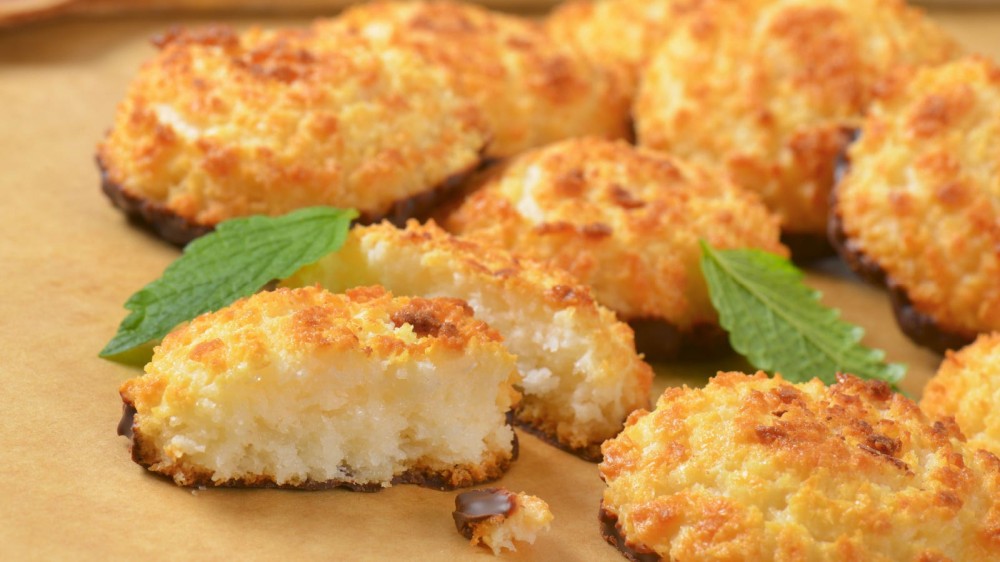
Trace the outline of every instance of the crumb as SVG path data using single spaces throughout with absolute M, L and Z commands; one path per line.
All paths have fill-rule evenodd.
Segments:
M 470 540 L 471 546 L 482 545 L 489 547 L 496 556 L 505 549 L 516 551 L 515 541 L 534 543 L 537 534 L 548 530 L 550 523 L 554 517 L 546 502 L 537 497 L 521 493 L 513 493 L 503 488 L 491 488 L 464 492 L 456 496 L 453 517 L 458 532 Z

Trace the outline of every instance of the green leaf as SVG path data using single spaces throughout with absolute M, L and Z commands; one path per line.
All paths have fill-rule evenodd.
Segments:
M 206 312 L 217 310 L 259 290 L 271 281 L 289 276 L 301 267 L 314 262 L 341 247 L 345 240 L 352 220 L 357 217 L 357 211 L 313 206 L 279 217 L 255 216 L 224 221 L 213 232 L 190 243 L 182 255 L 165 270 L 162 276 L 131 296 L 124 307 L 132 312 L 122 321 L 116 334 L 100 353 L 101 357 L 132 364 L 144 362 L 150 357 L 152 347 L 149 343 L 160 339 L 179 324 Z
M 833 383 L 838 372 L 853 374 L 861 378 L 883 380 L 894 385 L 904 377 L 906 367 L 900 364 L 885 364 L 883 352 L 860 345 L 864 330 L 840 319 L 840 311 L 823 306 L 819 301 L 820 293 L 803 284 L 804 274 L 784 258 L 756 249 L 716 250 L 703 241 L 701 265 L 712 302 L 719 314 L 721 325 L 728 331 L 731 345 L 757 368 L 773 373 L 779 371 L 786 380 L 801 382 L 817 377 L 827 384 Z

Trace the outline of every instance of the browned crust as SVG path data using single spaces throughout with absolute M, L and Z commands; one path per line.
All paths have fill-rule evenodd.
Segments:
M 530 421 L 522 419 L 515 415 L 514 420 L 514 425 L 520 429 L 538 438 L 544 442 L 566 452 L 570 453 L 586 461 L 597 463 L 602 461 L 603 457 L 600 449 L 601 443 L 593 443 L 580 447 L 573 447 L 559 440 L 555 434 L 539 427 Z
M 516 459 L 518 449 L 516 432 L 513 441 L 514 455 L 488 468 L 480 478 L 473 477 L 465 471 L 442 470 L 438 471 L 429 468 L 419 467 L 408 470 L 392 478 L 391 485 L 412 484 L 441 491 L 447 491 L 496 481 L 506 473 L 512 461 Z M 320 481 L 311 480 L 297 484 L 277 484 L 267 476 L 241 478 L 218 482 L 212 481 L 212 475 L 208 472 L 194 474 L 187 487 L 259 488 L 304 490 L 309 491 L 343 488 L 357 492 L 378 492 L 384 488 L 380 483 L 359 483 L 335 479 Z M 133 438 L 132 453 L 132 460 L 148 470 L 155 461 L 149 461 L 143 458 L 144 442 L 138 434 Z M 168 479 L 169 475 L 160 473 Z
M 606 541 L 617 549 L 629 560 L 636 562 L 658 562 L 662 560 L 660 556 L 653 552 L 649 552 L 648 549 L 638 550 L 643 547 L 635 545 L 630 545 L 622 533 L 617 516 L 605 508 L 602 500 L 598 516 L 602 536 Z
M 662 361 L 681 359 L 705 359 L 733 353 L 726 331 L 716 324 L 697 324 L 686 330 L 681 330 L 675 325 L 658 318 L 639 318 L 627 320 L 635 335 L 636 350 L 643 354 L 647 360 Z
M 183 246 L 192 240 L 213 230 L 212 226 L 196 224 L 177 214 L 160 203 L 139 197 L 126 191 L 123 186 L 110 179 L 107 168 L 98 154 L 96 161 L 101 174 L 101 188 L 113 205 L 123 211 L 132 223 L 144 226 L 163 239 L 178 246 Z
M 852 270 L 868 283 L 887 289 L 897 323 L 903 333 L 915 343 L 944 355 L 947 350 L 959 349 L 973 342 L 977 334 L 957 331 L 944 327 L 932 316 L 918 310 L 909 297 L 905 289 L 882 269 L 878 262 L 865 254 L 856 242 L 847 237 L 837 203 L 838 182 L 831 191 L 831 210 L 828 226 L 828 237 L 831 244 L 840 256 Z M 845 154 L 838 163 L 838 179 L 843 177 L 851 164 Z
M 132 222 L 143 226 L 161 238 L 181 248 L 193 240 L 214 230 L 214 225 L 200 224 L 178 214 L 161 203 L 137 196 L 129 192 L 121 185 L 110 178 L 107 167 L 98 154 L 96 161 L 101 174 L 102 189 L 114 206 L 122 210 Z M 393 203 L 386 213 L 379 214 L 362 212 L 356 222 L 365 226 L 386 220 L 401 228 L 405 226 L 406 219 L 415 218 L 422 221 L 430 217 L 435 208 L 448 203 L 460 191 L 468 176 L 481 167 L 481 162 L 477 162 L 466 169 L 452 174 L 437 186 L 427 191 Z
M 460 488 L 492 482 L 501 478 L 519 455 L 519 444 L 517 434 L 513 432 L 511 456 L 485 468 L 482 475 L 478 478 L 465 469 L 449 470 L 435 470 L 425 467 L 416 467 L 393 477 L 390 484 L 412 484 L 441 491 L 448 491 Z M 213 481 L 211 472 L 188 473 L 190 481 L 184 486 L 189 487 L 251 488 L 286 489 L 311 491 L 342 488 L 357 492 L 378 492 L 384 488 L 380 483 L 363 483 L 334 479 L 323 481 L 310 480 L 296 484 L 277 484 L 270 477 L 263 475 L 229 480 L 222 482 Z M 134 415 L 132 415 L 130 433 L 130 451 L 132 460 L 144 468 L 153 472 L 150 467 L 157 462 L 158 452 L 153 444 L 147 441 L 138 430 Z M 123 397 L 123 410 L 127 412 L 135 409 L 133 404 Z M 506 425 L 511 426 L 512 413 L 508 412 Z M 156 473 L 166 478 L 171 478 L 168 473 Z M 124 435 L 121 422 L 119 428 L 119 435 Z

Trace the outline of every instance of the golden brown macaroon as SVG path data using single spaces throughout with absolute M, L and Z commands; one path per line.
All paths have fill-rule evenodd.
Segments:
M 625 76 L 628 96 L 632 97 L 638 84 L 639 76 L 647 60 L 667 35 L 676 21 L 697 8 L 701 0 L 576 0 L 563 3 L 556 7 L 545 21 L 545 29 L 553 39 L 572 48 L 586 58 L 608 68 L 617 69 Z
M 734 183 L 757 191 L 781 218 L 783 231 L 795 257 L 808 258 L 829 249 L 824 239 L 835 162 L 871 102 L 874 85 L 898 64 L 939 64 L 955 55 L 957 46 L 922 13 L 898 0 L 748 0 L 737 2 L 707 2 L 671 34 L 647 65 L 633 110 L 640 144 L 706 165 L 728 176 Z
M 836 188 L 831 223 L 831 237 L 848 263 L 868 280 L 889 286 L 900 327 L 913 341 L 941 352 L 969 344 L 978 333 L 1000 330 L 1000 117 L 1000 67 L 984 58 L 967 58 L 942 67 L 902 70 L 885 83 L 858 140 L 849 148 L 849 168 Z
M 1000 456 L 1000 333 L 980 335 L 975 342 L 957 352 L 949 351 L 934 377 L 926 384 L 920 406 L 932 418 L 952 417 L 966 438 L 969 447 L 983 449 Z
M 120 389 L 126 408 L 123 432 L 132 436 L 132 459 L 150 470 L 171 477 L 179 485 L 321 488 L 341 486 L 370 492 L 402 481 L 446 490 L 499 478 L 516 455 L 516 439 L 506 419 L 518 396 L 512 385 L 519 379 L 514 358 L 505 348 L 499 334 L 477 319 L 466 304 L 455 299 L 394 298 L 380 287 L 361 288 L 340 296 L 314 287 L 260 293 L 174 330 L 158 346 L 144 376 L 126 381 Z
M 159 53 L 142 67 L 117 111 L 113 127 L 97 149 L 105 190 L 117 205 L 151 224 L 167 239 L 181 244 L 206 231 L 223 219 L 254 214 L 279 215 L 302 207 L 321 204 L 358 209 L 367 220 L 389 215 L 411 216 L 415 197 L 420 204 L 453 176 L 477 167 L 490 133 L 475 105 L 454 93 L 440 71 L 424 63 L 414 54 L 384 46 L 374 47 L 360 38 L 315 36 L 312 32 L 300 30 L 263 31 L 257 28 L 240 34 L 222 26 L 198 31 L 176 31 L 159 40 Z
M 353 229 L 341 249 L 283 281 L 285 286 L 309 286 L 317 283 L 334 291 L 372 284 L 382 285 L 400 295 L 460 298 L 475 310 L 475 315 L 500 333 L 508 349 L 515 354 L 523 380 L 519 385 L 524 395 L 515 413 L 515 422 L 556 445 L 590 460 L 599 460 L 601 443 L 619 432 L 630 411 L 648 407 L 653 371 L 636 352 L 632 330 L 610 311 L 594 301 L 589 290 L 565 272 L 528 260 L 519 260 L 499 248 L 451 236 L 432 223 L 422 226 L 411 220 L 403 230 L 386 223 Z
M 420 2 L 399 1 L 368 3 L 348 10 L 336 19 L 319 22 L 314 26 L 318 33 L 348 33 L 362 36 L 376 44 L 412 52 L 445 72 L 455 90 L 477 102 L 489 122 L 493 135 L 486 154 L 492 157 L 504 157 L 559 139 L 586 134 L 624 137 L 628 132 L 629 100 L 616 73 L 590 64 L 549 38 L 536 23 L 515 16 L 492 12 L 472 4 L 444 1 Z
M 605 443 L 600 473 L 607 484 L 602 503 L 602 533 L 634 560 L 818 560 L 882 562 L 983 561 L 1000 559 L 1000 461 L 993 454 L 967 447 L 955 425 L 930 421 L 911 400 L 892 392 L 887 384 L 840 375 L 838 384 L 826 388 L 817 378 L 805 384 L 791 384 L 778 377 L 720 372 L 704 389 L 672 388 L 665 391 L 653 412 L 634 413 L 621 435 Z
M 642 352 L 668 358 L 680 349 L 700 345 L 710 348 L 724 339 L 700 269 L 700 239 L 717 248 L 754 247 L 786 256 L 787 250 L 781 245 L 778 221 L 753 194 L 682 160 L 621 142 L 586 138 L 563 141 L 519 156 L 462 204 L 444 223 L 448 230 L 509 249 L 515 255 L 541 260 L 568 271 L 593 289 L 597 300 L 634 325 Z

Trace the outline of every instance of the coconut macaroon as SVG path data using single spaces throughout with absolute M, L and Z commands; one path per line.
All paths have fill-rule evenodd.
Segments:
M 473 490 L 461 493 L 456 497 L 453 515 L 457 531 L 470 541 L 471 546 L 482 545 L 490 548 L 496 556 L 505 549 L 516 551 L 515 541 L 533 544 L 538 533 L 547 531 L 554 517 L 545 501 L 537 497 L 523 493 L 514 493 L 501 487 L 482 490 Z
M 445 489 L 479 483 L 500 477 L 516 454 L 516 439 L 506 419 L 518 396 L 512 385 L 518 380 L 515 361 L 496 332 L 477 319 L 466 304 L 454 299 L 394 298 L 380 287 L 361 288 L 339 296 L 315 287 L 259 293 L 219 311 L 198 317 L 165 337 L 142 376 L 125 382 L 120 389 L 126 408 L 124 433 L 131 433 L 133 460 L 150 470 L 171 477 L 179 485 L 321 488 L 341 486 L 370 492 L 400 482 Z
M 840 375 L 837 384 L 826 388 L 817 378 L 806 384 L 790 384 L 779 377 L 720 372 L 704 389 L 670 388 L 659 399 L 655 410 L 632 415 L 623 433 L 606 443 L 600 473 L 607 484 L 602 503 L 602 530 L 606 538 L 634 560 L 747 560 L 986 561 L 1000 558 L 1000 461 L 993 454 L 967 446 L 954 424 L 931 422 L 911 400 L 892 392 L 886 383 Z
M 849 168 L 836 189 L 831 224 L 831 237 L 848 263 L 868 280 L 889 286 L 900 327 L 913 341 L 936 350 L 957 349 L 972 341 L 978 333 L 1000 330 L 1000 233 L 1000 115 L 1000 68 L 985 58 L 969 58 L 939 67 L 901 71 L 884 85 L 859 138 L 849 149 Z
M 648 59 L 667 34 L 676 20 L 696 8 L 697 4 L 678 0 L 577 0 L 563 3 L 554 9 L 545 22 L 546 30 L 558 43 L 569 46 L 586 58 L 608 68 L 617 69 L 625 76 L 629 96 L 633 96 L 641 70 Z
M 445 1 L 421 2 L 398 1 L 368 3 L 348 10 L 336 19 L 318 22 L 314 27 L 318 33 L 346 33 L 362 36 L 376 44 L 410 51 L 445 72 L 452 86 L 463 95 L 475 100 L 486 116 L 493 134 L 487 153 L 490 157 L 503 157 L 559 139 L 585 134 L 624 137 L 629 131 L 629 100 L 616 73 L 590 64 L 549 38 L 537 24 L 519 17 L 497 13 L 469 4 Z
M 785 256 L 777 218 L 768 212 L 757 196 L 699 168 L 669 156 L 618 142 L 584 137 L 561 142 L 521 155 L 464 202 L 445 222 L 447 230 L 508 248 L 515 255 L 541 260 L 566 270 L 592 288 L 597 299 L 635 327 L 640 350 L 658 357 L 671 357 L 680 349 L 700 346 L 710 348 L 725 340 L 700 269 L 700 239 L 717 248 L 755 247 Z
M 335 291 L 371 284 L 383 285 L 396 294 L 459 298 L 471 305 L 477 317 L 502 334 L 506 346 L 515 354 L 523 380 L 520 384 L 524 396 L 515 413 L 515 422 L 567 450 L 591 460 L 600 459 L 600 444 L 619 432 L 627 415 L 635 409 L 648 407 L 653 371 L 636 352 L 632 330 L 611 312 L 594 301 L 587 287 L 580 285 L 567 273 L 527 260 L 518 260 L 499 248 L 450 236 L 432 223 L 422 226 L 411 220 L 404 231 L 386 223 L 353 229 L 341 249 L 282 282 L 285 286 L 321 285 Z
M 925 386 L 920 406 L 928 416 L 935 418 L 953 417 L 966 438 L 969 447 L 983 449 L 1000 456 L 1000 333 L 992 333 L 979 336 L 974 343 L 956 352 L 949 351 L 934 377 Z
M 956 54 L 955 44 L 923 14 L 899 0 L 749 0 L 737 2 L 706 2 L 672 31 L 646 67 L 633 110 L 639 143 L 708 166 L 728 176 L 733 182 L 761 193 L 767 205 L 780 215 L 784 232 L 795 256 L 805 259 L 828 250 L 824 235 L 835 162 L 870 104 L 875 84 L 896 64 L 941 63 Z
M 386 216 L 410 216 L 431 199 L 433 190 L 449 186 L 449 178 L 478 166 L 490 130 L 475 105 L 454 93 L 441 72 L 411 53 L 351 37 L 315 37 L 311 32 L 298 30 L 263 31 L 257 28 L 241 34 L 220 26 L 199 31 L 176 31 L 159 40 L 159 53 L 142 67 L 117 111 L 113 126 L 97 150 L 106 193 L 126 212 L 151 223 L 164 238 L 182 244 L 228 218 L 253 214 L 278 215 L 303 207 L 319 204 L 358 209 L 367 221 Z

